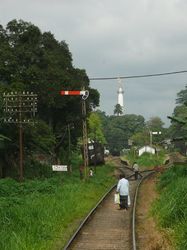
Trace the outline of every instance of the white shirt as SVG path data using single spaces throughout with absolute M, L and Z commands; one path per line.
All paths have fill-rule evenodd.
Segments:
M 134 170 L 137 171 L 139 170 L 139 168 L 138 164 L 134 164 L 133 167 Z
M 120 195 L 129 195 L 129 181 L 127 179 L 123 178 L 121 179 L 120 179 L 117 186 L 117 190 L 115 191 L 119 192 Z

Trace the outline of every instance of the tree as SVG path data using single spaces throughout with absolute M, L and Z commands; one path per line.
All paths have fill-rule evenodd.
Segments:
M 174 108 L 173 116 L 168 118 L 172 119 L 171 120 L 170 132 L 172 137 L 174 138 L 179 137 L 186 137 L 187 129 L 187 106 L 185 105 L 179 105 Z
M 150 141 L 150 136 L 148 132 L 149 131 L 143 130 L 142 132 L 138 132 L 132 135 L 131 140 L 132 138 L 133 144 L 133 145 L 137 146 L 141 147 L 139 146 L 149 145 Z
M 106 144 L 106 142 L 103 132 L 102 124 L 99 116 L 96 112 L 92 112 L 89 117 L 88 121 L 89 127 L 89 132 L 88 136 L 91 140 L 99 142 L 103 144 Z
M 177 105 L 175 108 L 172 116 L 168 116 L 168 117 L 171 121 L 170 131 L 171 137 L 176 138 L 178 137 L 182 138 L 186 138 L 187 128 L 187 85 L 186 85 L 184 90 L 181 90 L 178 94 L 177 92 L 177 97 L 176 101 Z
M 185 104 L 183 105 L 187 106 L 187 85 L 186 85 L 184 90 L 181 90 L 178 94 L 177 92 L 177 96 L 176 103 L 180 105 Z
M 145 126 L 145 122 L 144 117 L 140 115 L 128 114 L 129 115 L 119 116 L 110 116 L 106 125 L 104 128 L 104 131 L 105 137 L 109 146 L 109 149 L 111 153 L 115 154 L 119 154 L 120 151 L 124 148 L 128 148 L 128 139 L 130 139 L 134 133 L 136 133 L 142 130 Z
M 122 106 L 120 104 L 116 104 L 114 110 L 114 115 L 115 115 L 119 116 L 123 114 Z
M 103 129 L 104 131 L 104 129 L 107 125 L 109 119 L 109 115 L 108 117 L 105 112 L 98 109 L 98 110 L 95 111 L 99 117 L 101 121 Z
M 0 85 L 1 87 L 0 92 L 25 91 L 32 91 L 38 95 L 38 112 L 37 117 L 39 121 L 35 129 L 31 127 L 27 127 L 25 136 L 30 135 L 29 140 L 25 140 L 25 147 L 29 148 L 35 144 L 34 150 L 39 150 L 39 148 L 48 148 L 55 145 L 62 147 L 66 150 L 69 144 L 64 137 L 64 132 L 62 128 L 66 127 L 68 123 L 73 123 L 75 127 L 72 137 L 72 143 L 76 144 L 77 140 L 81 133 L 82 126 L 81 97 L 63 97 L 59 94 L 61 90 L 81 90 L 84 88 L 90 90 L 90 95 L 86 102 L 87 108 L 87 116 L 92 111 L 92 107 L 97 107 L 99 104 L 99 94 L 97 90 L 93 89 L 89 86 L 89 79 L 85 70 L 74 68 L 72 64 L 72 56 L 67 44 L 63 41 L 57 41 L 52 33 L 46 32 L 42 33 L 38 27 L 22 20 L 12 20 L 7 25 L 5 29 L 0 25 Z M 1 129 L 3 135 L 5 131 L 5 136 L 10 137 L 12 141 L 17 142 L 17 133 L 13 126 L 6 127 L 2 125 Z M 17 158 L 18 145 L 12 143 L 11 153 L 14 158 Z M 41 143 L 33 138 L 32 134 L 41 139 Z M 50 140 L 44 139 L 48 130 Z M 41 127 L 44 127 L 44 132 L 40 138 Z
M 38 104 L 38 108 L 39 116 L 49 124 L 55 133 L 59 126 L 64 125 L 64 116 L 68 116 L 68 120 L 74 118 L 76 114 L 80 119 L 81 113 L 81 98 L 77 97 L 78 98 L 73 97 L 63 98 L 59 93 L 61 89 L 69 90 L 73 89 L 80 90 L 84 87 L 90 91 L 90 96 L 87 102 L 89 108 L 91 102 L 93 106 L 98 106 L 99 102 L 99 96 L 98 91 L 89 87 L 89 80 L 85 70 L 75 69 L 72 64 L 72 56 L 67 45 L 64 41 L 58 42 L 50 32 L 45 32 L 42 34 L 39 28 L 28 22 L 13 20 L 7 24 L 6 30 L 1 29 L 2 51 L 6 46 L 6 54 L 4 51 L 2 55 L 2 68 L 0 65 L 0 74 L 11 89 L 32 91 L 38 94 L 39 103 Z
M 156 117 L 151 117 L 146 123 L 147 125 L 151 131 L 159 131 L 163 129 L 164 122 L 162 121 L 160 117 L 154 116 Z

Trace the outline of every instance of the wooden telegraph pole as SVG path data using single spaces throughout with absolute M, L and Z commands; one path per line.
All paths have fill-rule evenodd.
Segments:
M 86 115 L 86 106 L 85 99 L 83 99 L 82 102 L 82 108 L 83 124 L 83 142 L 84 158 L 84 163 L 85 179 L 86 179 L 88 175 L 88 143 L 87 130 Z
M 24 92 L 16 92 L 4 93 L 3 96 L 3 101 L 4 101 L 3 105 L 3 109 L 6 114 L 5 113 L 4 122 L 7 123 L 18 124 L 19 132 L 19 177 L 20 181 L 23 181 L 23 151 L 23 125 L 27 124 L 34 123 L 33 117 L 34 119 L 35 115 L 36 111 L 37 113 L 37 95 L 35 94 L 23 91 Z
M 88 174 L 88 169 L 87 171 L 88 165 L 88 145 L 87 130 L 86 113 L 86 102 L 85 102 L 89 95 L 89 91 L 88 90 L 84 90 L 80 91 L 75 90 L 73 91 L 61 91 L 60 94 L 64 96 L 65 95 L 82 96 L 82 112 L 83 120 L 82 118 L 83 124 L 83 147 L 84 169 L 85 179 L 87 178 Z

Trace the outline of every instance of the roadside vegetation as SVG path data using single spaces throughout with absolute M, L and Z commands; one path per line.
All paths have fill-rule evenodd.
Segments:
M 80 179 L 78 167 L 74 167 L 72 174 L 62 172 L 54 174 L 50 177 L 41 179 L 27 180 L 23 183 L 19 183 L 14 180 L 9 178 L 0 180 L 0 219 L 1 223 L 0 232 L 0 249 L 5 250 L 22 250 L 61 249 L 72 234 L 74 229 L 76 228 L 81 220 L 89 212 L 108 189 L 115 183 L 115 179 L 112 174 L 113 172 L 113 167 L 108 165 L 103 166 L 98 166 L 96 174 L 86 182 Z
M 151 168 L 157 166 L 163 165 L 166 155 L 166 153 L 162 150 L 158 152 L 158 153 L 154 155 L 149 153 L 144 153 L 140 156 L 139 156 L 134 152 L 136 151 L 132 149 L 127 153 L 121 157 L 123 161 L 124 160 L 125 160 L 132 166 L 135 161 L 137 162 L 141 169 L 142 168 Z
M 137 160 L 137 162 L 140 166 L 148 168 L 150 167 L 151 168 L 155 166 L 158 166 L 163 165 L 165 157 L 165 152 L 163 151 L 161 151 L 156 154 L 155 155 L 147 153 L 142 154 Z
M 153 214 L 157 220 L 159 226 L 167 231 L 170 235 L 176 250 L 182 250 L 187 249 L 187 177 L 187 169 L 186 165 L 176 165 L 170 169 L 160 176 L 159 181 L 157 187 L 160 194 L 159 198 L 155 202 L 152 210 Z

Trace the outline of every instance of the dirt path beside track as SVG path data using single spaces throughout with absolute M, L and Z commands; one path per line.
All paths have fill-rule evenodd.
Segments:
M 158 195 L 156 191 L 156 176 L 152 176 L 152 177 L 146 180 L 145 180 L 140 189 L 139 198 L 138 197 L 137 218 L 137 243 L 138 241 L 137 249 L 140 250 L 170 250 L 174 249 L 172 246 L 168 236 L 166 232 L 158 230 L 157 225 L 156 227 L 156 222 L 151 215 L 150 210 L 152 202 L 156 199 Z

